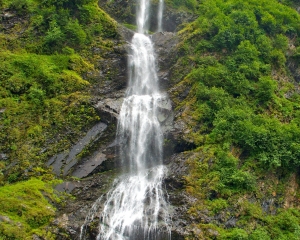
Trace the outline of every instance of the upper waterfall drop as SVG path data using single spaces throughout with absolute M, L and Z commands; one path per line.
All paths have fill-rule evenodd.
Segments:
M 163 21 L 163 16 L 164 4 L 164 0 L 159 0 L 158 11 L 157 17 L 158 21 L 157 33 L 158 32 L 162 32 L 163 30 L 163 25 L 162 27 Z
M 137 32 L 142 34 L 146 33 L 147 29 L 148 31 L 147 26 L 149 18 L 149 11 L 150 1 L 148 0 L 140 0 L 140 2 L 137 9 L 137 17 L 136 15 L 137 23 Z

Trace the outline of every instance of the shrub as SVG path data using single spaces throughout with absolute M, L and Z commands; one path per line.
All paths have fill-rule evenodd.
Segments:
M 271 238 L 269 234 L 265 228 L 259 228 L 255 229 L 251 234 L 250 233 L 249 240 L 271 240 Z
M 66 36 L 66 40 L 68 41 L 71 46 L 81 46 L 85 43 L 86 39 L 86 34 L 82 27 L 78 22 L 77 20 L 73 21 L 69 21 L 67 25 L 65 26 L 64 31 Z
M 248 235 L 246 231 L 242 229 L 235 228 L 227 232 L 222 234 L 220 237 L 220 239 L 225 240 L 225 239 L 236 240 L 246 240 L 248 239 Z
M 50 22 L 50 26 L 48 31 L 46 33 L 45 38 L 44 36 L 45 44 L 49 47 L 57 47 L 61 46 L 65 39 L 65 35 L 62 31 L 60 27 L 61 26 L 58 26 L 55 20 L 54 20 Z

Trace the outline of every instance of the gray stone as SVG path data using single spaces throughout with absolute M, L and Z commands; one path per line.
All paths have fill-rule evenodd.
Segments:
M 61 192 L 65 192 L 70 193 L 77 187 L 79 186 L 79 183 L 75 182 L 66 182 L 62 183 L 56 186 L 55 189 L 56 190 Z
M 11 223 L 12 222 L 10 218 L 9 217 L 0 215 L 0 222 L 4 222 Z
M 87 177 L 90 173 L 91 173 L 107 159 L 105 154 L 104 154 L 100 152 L 98 153 L 95 154 L 97 155 L 90 157 L 92 158 L 78 166 L 76 170 L 72 173 L 72 176 L 79 178 Z
M 1 153 L 0 154 L 0 160 L 7 160 L 8 158 L 7 154 Z
M 122 37 L 125 40 L 129 42 L 130 42 L 135 32 L 125 27 L 120 24 L 118 26 L 118 32 Z
M 209 229 L 207 230 L 209 234 L 215 238 L 219 236 L 219 232 L 215 230 L 211 229 Z
M 178 43 L 178 38 L 176 33 L 168 32 L 159 32 L 152 35 L 151 34 L 151 38 L 155 46 L 155 52 L 158 57 L 157 59 L 159 68 L 158 69 L 158 76 L 160 80 L 160 85 L 163 90 L 167 90 L 170 86 L 170 73 L 171 67 L 174 62 L 176 59 L 176 47 Z
M 32 238 L 34 240 L 41 240 L 43 239 L 38 236 L 39 235 L 34 234 L 33 233 Z
M 99 101 L 95 106 L 95 107 L 100 114 L 100 116 L 103 118 L 101 119 L 107 123 L 109 123 L 113 121 L 116 122 L 118 118 L 122 105 L 123 101 L 123 98 L 117 98 L 115 99 L 109 98 Z
M 233 217 L 231 218 L 225 223 L 225 227 L 228 228 L 234 228 L 236 225 L 237 219 Z
M 47 166 L 51 166 L 53 168 L 53 172 L 57 175 L 60 175 L 61 173 L 62 167 L 64 163 L 64 159 L 68 156 L 68 152 L 66 151 L 67 152 L 63 152 L 56 155 L 50 158 L 47 163 Z
M 49 159 L 48 163 L 47 161 L 47 166 L 52 166 L 53 168 L 54 173 L 58 175 L 62 173 L 65 177 L 66 176 L 71 168 L 78 163 L 79 159 L 77 155 L 81 153 L 84 149 L 86 147 L 90 144 L 98 139 L 102 134 L 107 127 L 108 126 L 104 123 L 100 122 L 97 124 L 88 131 L 85 136 L 81 139 L 73 146 L 68 150 L 70 151 L 63 152 L 56 155 Z
M 10 12 L 5 12 L 3 15 L 3 16 L 4 19 L 8 19 L 13 17 L 16 15 Z

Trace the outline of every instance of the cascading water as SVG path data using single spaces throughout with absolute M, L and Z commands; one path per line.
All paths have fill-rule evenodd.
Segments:
M 101 197 L 95 202 L 86 219 L 85 223 L 82 227 L 81 238 L 84 238 L 84 233 L 86 225 L 91 222 L 98 213 L 103 204 L 102 210 L 99 216 L 101 222 L 99 228 L 99 232 L 97 239 L 109 240 L 110 239 L 118 240 L 125 239 L 169 239 L 170 237 L 168 206 L 163 189 L 162 182 L 165 172 L 165 168 L 162 164 L 162 155 L 163 135 L 160 124 L 157 117 L 159 102 L 167 98 L 159 92 L 158 79 L 156 71 L 154 49 L 151 41 L 148 36 L 144 35 L 147 31 L 147 26 L 149 6 L 149 0 L 140 0 L 137 15 L 138 32 L 133 37 L 131 47 L 131 53 L 129 57 L 129 80 L 127 92 L 120 113 L 117 134 L 120 144 L 120 155 L 124 172 L 123 176 L 116 180 L 112 188 L 105 197 Z M 163 4 L 161 0 L 160 8 L 162 9 Z
M 164 2 L 163 0 L 159 0 L 158 13 L 158 18 L 157 16 L 158 22 L 158 26 L 157 30 L 158 32 L 162 32 L 163 30 L 162 24 L 163 14 Z

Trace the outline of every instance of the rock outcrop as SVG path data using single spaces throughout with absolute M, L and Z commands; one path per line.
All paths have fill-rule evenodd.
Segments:
M 108 0 L 99 0 L 99 5 L 108 13 L 115 19 L 119 22 L 123 24 L 128 24 L 135 25 L 135 20 L 136 4 L 137 6 L 136 0 L 131 1 L 121 0 L 112 1 Z M 167 32 L 174 32 L 183 24 L 192 21 L 195 17 L 191 14 L 186 12 L 173 9 L 169 6 L 165 5 L 163 16 L 163 30 Z M 156 19 L 158 8 L 157 3 L 158 1 L 151 3 L 150 9 L 150 15 L 149 19 L 150 19 L 149 27 L 150 31 L 155 32 L 157 29 L 157 23 Z

